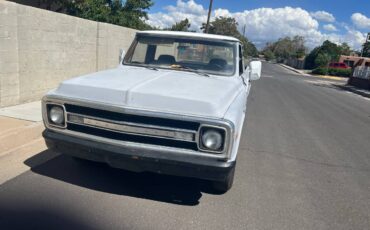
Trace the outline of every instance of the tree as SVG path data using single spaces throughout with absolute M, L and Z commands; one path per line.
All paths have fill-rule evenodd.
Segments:
M 299 35 L 295 36 L 294 36 L 292 40 L 293 56 L 295 56 L 297 58 L 302 58 L 306 55 L 306 51 L 307 49 L 304 44 L 305 44 L 305 40 L 303 36 L 297 36 Z
M 331 59 L 330 55 L 329 55 L 325 53 L 319 53 L 317 57 L 315 59 L 315 65 L 318 67 L 327 67 L 329 63 L 331 60 Z
M 255 45 L 246 38 L 243 36 L 241 39 L 242 44 L 243 42 L 244 54 L 245 56 L 254 57 L 258 57 L 259 52 L 258 51 Z
M 339 46 L 340 50 L 340 54 L 342 55 L 346 55 L 348 56 L 350 55 L 352 50 L 351 49 L 349 45 L 345 42 L 343 43 Z
M 270 50 L 269 49 L 263 52 L 264 56 L 267 61 L 274 60 L 275 58 L 275 57 L 274 53 Z
M 81 1 L 71 2 L 69 5 L 67 9 L 67 13 L 75 16 L 91 20 L 102 22 L 111 22 L 111 17 L 114 16 L 109 14 L 111 14 L 111 10 L 109 6 L 108 1 L 104 0 L 83 0 L 85 1 Z
M 334 43 L 329 41 L 330 40 L 325 40 L 327 41 L 324 41 L 320 49 L 322 53 L 325 53 L 329 55 L 332 62 L 333 61 L 338 61 L 341 54 L 341 49 L 338 45 Z
M 215 21 L 210 22 L 209 29 L 208 33 L 212 34 L 216 34 L 229 36 L 240 37 L 241 35 L 237 28 L 238 23 L 236 22 L 235 18 L 229 17 L 219 17 L 214 20 Z M 204 22 L 201 28 L 205 33 L 206 25 Z
M 43 9 L 49 10 L 57 12 L 65 12 L 67 8 L 68 4 L 73 0 L 38 0 L 37 4 L 36 2 L 36 7 Z
M 329 61 L 327 62 L 337 62 L 339 59 L 340 55 L 348 55 L 352 52 L 350 48 L 347 43 L 343 43 L 340 45 L 338 45 L 328 40 L 325 40 L 322 45 L 315 48 L 314 48 L 306 58 L 305 63 L 305 68 L 310 69 L 314 69 L 318 67 L 322 64 L 325 59 L 323 55 L 327 55 L 325 56 L 328 57 Z M 318 59 L 320 60 L 315 60 Z
M 365 42 L 367 43 L 364 43 L 363 47 L 362 56 L 365 57 L 370 57 L 370 42 Z
M 11 0 L 11 1 L 25 5 L 35 7 L 42 9 L 48 10 L 56 12 L 66 13 L 66 8 L 69 2 L 75 1 L 73 0 L 27 0 Z
M 105 22 L 109 23 L 137 29 L 147 29 L 151 27 L 146 24 L 144 20 L 148 18 L 147 11 L 154 3 L 150 0 L 128 0 L 124 3 L 120 0 L 76 0 L 74 1 L 66 1 L 66 13 L 71 15 L 87 19 L 101 22 Z
M 237 28 L 238 24 L 235 19 L 236 18 L 228 17 L 219 17 L 214 20 L 215 21 L 210 22 L 208 30 L 209 35 L 210 34 L 214 34 L 230 36 L 234 37 L 240 40 L 243 45 L 244 53 L 245 56 L 252 56 L 254 57 L 258 56 L 258 51 L 254 44 L 251 42 L 239 32 Z M 202 29 L 205 33 L 206 25 L 204 22 L 201 28 Z
M 187 18 L 181 21 L 176 23 L 169 28 L 165 30 L 178 31 L 189 31 L 189 29 L 191 25 L 188 19 Z
M 144 22 L 143 19 L 147 20 L 148 16 L 147 12 L 154 3 L 150 0 L 127 0 L 123 7 L 122 14 L 120 15 L 124 18 L 122 18 L 122 24 L 120 25 L 141 30 L 146 29 L 150 29 L 151 27 Z
M 315 64 L 315 60 L 318 54 L 319 54 L 320 48 L 321 47 L 316 47 L 306 56 L 305 61 L 305 68 L 308 69 L 313 69 L 317 67 L 316 62 Z
M 301 36 L 295 36 L 292 38 L 289 37 L 281 38 L 277 41 L 272 43 L 267 43 L 264 49 L 263 48 L 263 53 L 273 53 L 275 58 L 280 62 L 282 62 L 289 59 L 301 58 L 305 56 L 306 50 L 304 38 Z

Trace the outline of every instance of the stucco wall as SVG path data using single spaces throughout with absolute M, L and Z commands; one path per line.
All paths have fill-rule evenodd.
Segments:
M 86 20 L 5 1 L 0 1 L 0 107 L 12 105 L 40 99 L 44 93 L 58 85 L 61 81 L 76 76 L 118 66 L 118 56 L 120 47 L 127 50 L 135 34 L 136 30 L 113 25 Z

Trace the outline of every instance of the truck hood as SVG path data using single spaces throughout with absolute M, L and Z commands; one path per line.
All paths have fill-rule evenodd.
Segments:
M 239 92 L 241 83 L 232 77 L 209 77 L 201 76 L 195 73 L 172 70 L 153 70 L 139 67 L 121 66 L 115 69 L 107 70 L 90 74 L 62 82 L 53 94 L 65 97 L 96 102 L 106 104 L 111 104 L 123 107 L 180 114 L 219 118 L 222 118 L 230 105 Z

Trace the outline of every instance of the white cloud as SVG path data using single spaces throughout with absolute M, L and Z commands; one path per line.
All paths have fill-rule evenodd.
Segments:
M 169 11 L 173 12 L 175 11 L 180 12 L 186 14 L 192 14 L 201 15 L 205 13 L 206 12 L 202 5 L 200 4 L 195 3 L 195 1 L 194 0 L 190 0 L 186 2 L 179 0 L 177 2 L 177 6 L 168 6 L 164 8 L 168 10 Z
M 357 28 L 362 29 L 370 29 L 370 18 L 369 18 L 364 15 L 360 13 L 354 13 L 353 15 L 352 13 L 351 19 L 353 23 Z
M 350 28 L 346 28 L 347 32 L 346 34 L 342 36 L 341 41 L 342 42 L 347 42 L 351 47 L 355 47 L 356 49 L 360 49 L 363 43 L 365 42 L 366 38 L 366 33 L 363 33 L 357 30 Z
M 320 45 L 325 40 L 330 40 L 337 43 L 346 42 L 354 48 L 359 49 L 364 41 L 364 34 L 354 29 L 346 28 L 345 34 L 339 34 L 334 30 L 335 26 L 331 24 L 323 25 L 330 33 L 324 33 L 319 30 L 319 23 L 312 14 L 305 10 L 300 8 L 285 7 L 283 8 L 261 8 L 237 12 L 231 12 L 226 9 L 217 9 L 213 11 L 212 19 L 219 16 L 230 17 L 234 17 L 239 25 L 239 30 L 242 31 L 245 25 L 247 37 L 259 47 L 263 47 L 266 42 L 274 41 L 282 37 L 299 35 L 305 37 L 306 45 L 310 48 Z M 150 14 L 147 22 L 151 25 L 166 28 L 186 18 L 190 19 L 191 29 L 199 32 L 202 24 L 206 22 L 207 18 L 207 10 L 200 4 L 193 0 L 186 1 L 184 0 L 178 0 L 176 5 L 168 6 L 164 8 L 165 12 Z M 317 11 L 322 13 L 318 14 L 315 11 L 315 15 L 331 15 L 325 19 L 335 21 L 334 16 L 324 11 Z
M 147 22 L 148 24 L 162 28 L 166 28 L 171 26 L 177 22 L 188 18 L 191 23 L 190 30 L 200 31 L 200 27 L 202 26 L 202 23 L 206 22 L 207 18 L 207 14 L 208 10 L 204 9 L 204 8 L 201 4 L 197 4 L 194 0 L 186 1 L 178 0 L 176 6 L 169 6 L 165 7 L 166 13 L 161 12 L 148 15 L 149 19 Z
M 324 29 L 328 31 L 337 31 L 337 28 L 332 24 L 327 24 L 323 26 L 323 30 Z
M 321 34 L 321 41 L 320 43 L 324 41 L 325 40 L 329 40 L 334 43 L 339 44 L 346 42 L 349 46 L 355 49 L 360 50 L 362 45 L 365 41 L 366 37 L 366 33 L 362 33 L 362 32 L 349 27 L 345 27 L 346 32 L 343 34 L 332 33 L 326 34 Z
M 317 34 L 319 25 L 317 21 L 310 16 L 308 12 L 300 8 L 283 7 L 285 8 L 262 8 L 241 12 L 231 13 L 231 16 L 235 17 L 239 25 L 240 31 L 246 25 L 246 35 L 253 41 L 268 42 L 266 41 L 276 40 L 282 37 L 300 35 L 306 37 L 308 43 L 317 43 L 313 39 L 317 38 Z
M 325 11 L 317 11 L 315 12 L 311 12 L 310 15 L 314 18 L 320 21 L 327 22 L 333 22 L 335 21 L 335 17 L 332 14 Z
M 214 11 L 215 17 L 230 17 L 231 15 L 231 14 L 227 9 L 223 9 L 219 8 L 220 9 L 217 9 Z

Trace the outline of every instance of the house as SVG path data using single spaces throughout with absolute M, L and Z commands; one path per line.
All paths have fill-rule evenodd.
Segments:
M 370 58 L 364 57 L 355 56 L 351 56 L 341 55 L 339 59 L 339 62 L 342 62 L 346 64 L 351 67 L 362 66 L 370 66 Z

